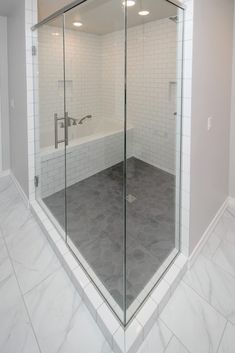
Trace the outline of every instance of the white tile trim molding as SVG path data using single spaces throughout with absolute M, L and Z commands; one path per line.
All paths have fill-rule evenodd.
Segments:
M 229 197 L 228 200 L 228 204 L 233 208 L 235 208 L 235 198 Z
M 30 206 L 29 200 L 21 186 L 16 178 L 12 172 L 13 171 L 8 171 L 10 172 L 6 174 L 10 176 L 18 191 L 21 196 L 22 199 L 27 208 L 31 207 Z

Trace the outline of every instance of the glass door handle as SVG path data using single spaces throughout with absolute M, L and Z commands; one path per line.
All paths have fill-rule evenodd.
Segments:
M 65 137 L 65 143 L 67 147 L 68 144 L 68 133 L 69 119 L 70 119 L 69 116 L 68 112 L 65 112 L 65 125 L 64 123 L 65 131 L 64 135 Z
M 64 144 L 68 145 L 68 114 L 66 111 L 65 116 L 66 117 L 59 118 L 57 113 L 54 114 L 54 125 L 55 145 L 55 149 L 58 149 L 58 145 L 61 143 L 66 143 Z M 64 128 L 65 130 L 64 135 L 64 139 L 60 140 L 58 138 L 58 122 L 62 120 L 64 120 Z

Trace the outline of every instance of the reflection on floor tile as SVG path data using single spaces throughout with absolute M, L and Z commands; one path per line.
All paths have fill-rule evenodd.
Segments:
M 191 353 L 207 353 L 211 352 L 216 353 L 226 322 L 222 315 L 221 315 L 199 296 L 189 287 L 185 284 L 181 283 L 160 316 L 160 317 L 171 330 L 180 340 Z

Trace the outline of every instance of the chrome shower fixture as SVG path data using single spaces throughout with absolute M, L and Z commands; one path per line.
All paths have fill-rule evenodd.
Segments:
M 178 23 L 179 19 L 178 16 L 173 16 L 169 17 L 169 20 L 174 21 L 172 22 Z

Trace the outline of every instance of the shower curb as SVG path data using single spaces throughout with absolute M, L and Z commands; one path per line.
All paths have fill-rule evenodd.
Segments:
M 125 329 L 102 297 L 97 289 L 78 262 L 70 249 L 66 244 L 55 227 L 37 201 L 33 200 L 30 204 L 31 210 L 48 240 L 78 292 L 108 342 L 114 353 L 136 353 L 142 343 L 145 339 L 175 290 L 187 269 L 188 259 L 181 253 L 178 255 L 169 269 L 153 290 L 150 295 Z

